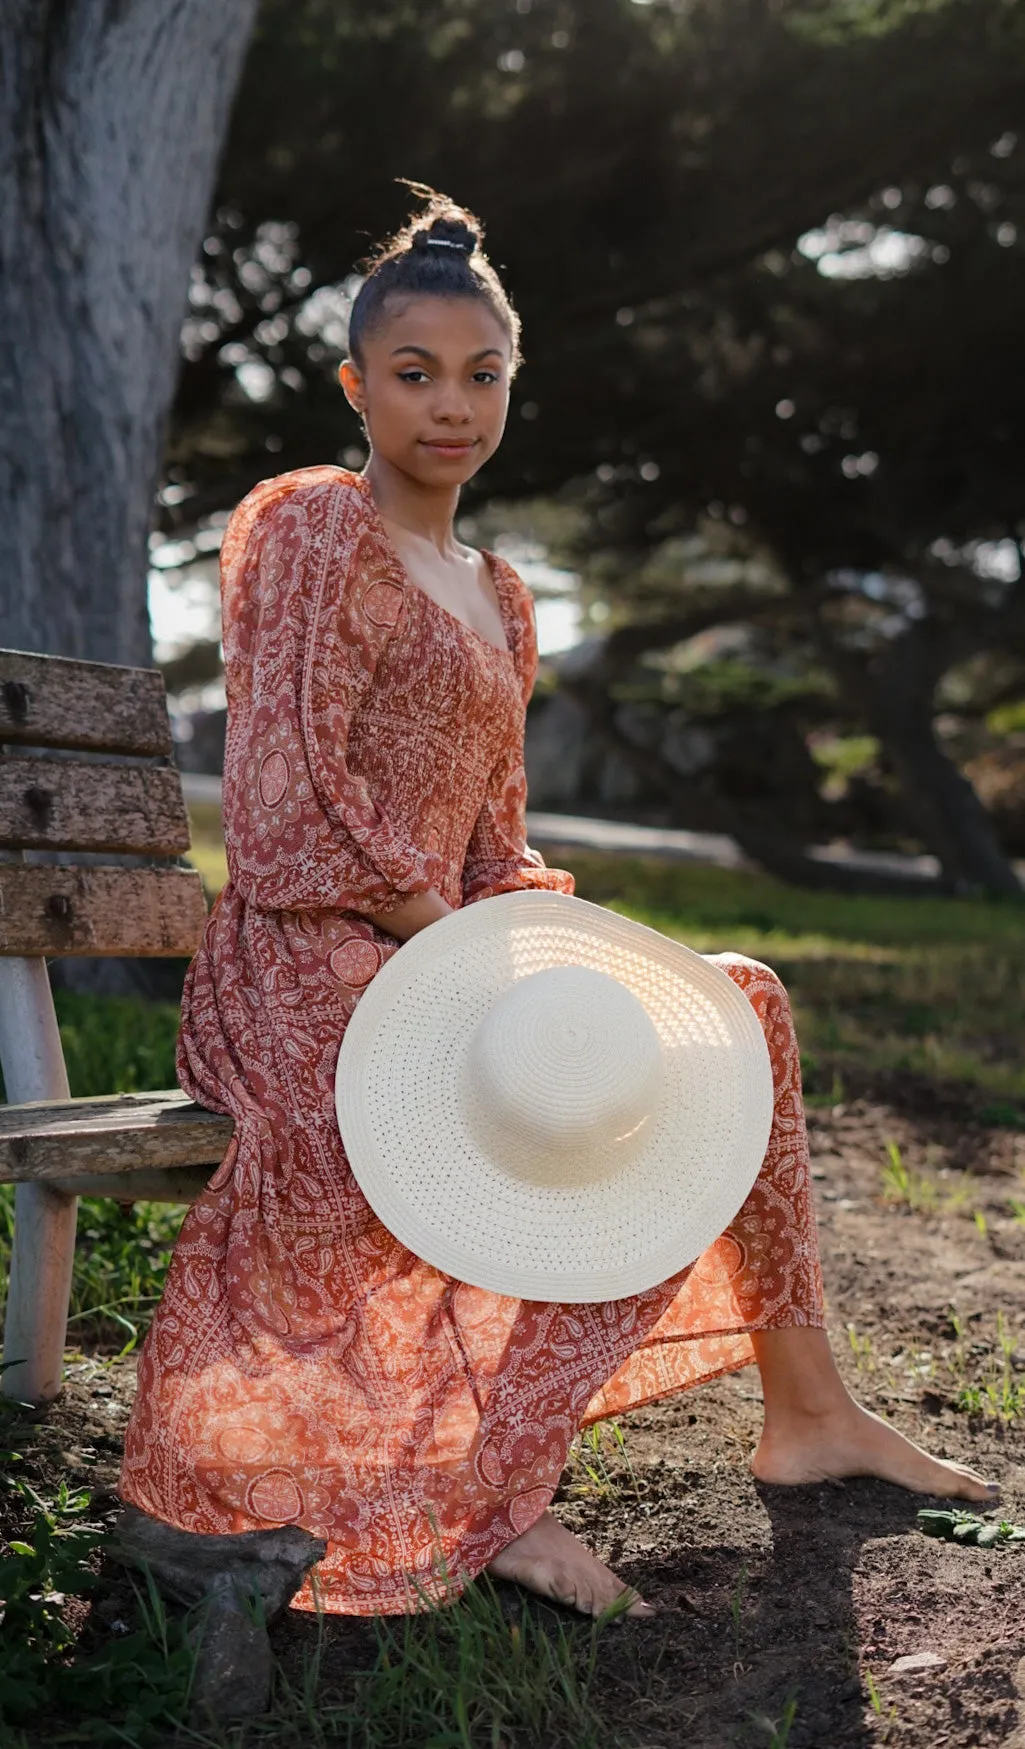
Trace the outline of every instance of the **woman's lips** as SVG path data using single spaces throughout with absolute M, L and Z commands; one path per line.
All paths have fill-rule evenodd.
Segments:
M 476 447 L 477 440 L 462 440 L 456 441 L 434 440 L 423 440 L 424 446 L 441 455 L 457 457 L 465 455 Z

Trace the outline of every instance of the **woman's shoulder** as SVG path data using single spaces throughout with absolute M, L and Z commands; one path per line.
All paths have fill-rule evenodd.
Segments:
M 251 530 L 258 523 L 262 524 L 278 510 L 287 509 L 300 513 L 312 507 L 341 497 L 355 512 L 365 503 L 360 476 L 340 466 L 325 464 L 289 470 L 258 482 L 237 505 L 229 521 L 229 528 L 235 521 Z
M 502 583 L 508 595 L 520 613 L 524 613 L 532 619 L 534 611 L 534 598 L 529 586 L 508 559 L 492 550 L 485 548 L 480 548 L 479 555 L 488 565 L 494 578 Z
M 258 482 L 233 510 L 225 528 L 220 551 L 221 589 L 225 600 L 243 583 L 249 566 L 262 562 L 260 556 L 273 548 L 280 562 L 295 565 L 331 536 L 340 503 L 357 525 L 367 512 L 360 477 L 341 467 L 326 465 L 291 470 Z

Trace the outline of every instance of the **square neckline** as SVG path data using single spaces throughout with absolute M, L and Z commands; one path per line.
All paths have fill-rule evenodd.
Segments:
M 504 649 L 495 643 L 485 634 L 448 609 L 414 580 L 385 527 L 366 475 L 359 473 L 353 475 L 370 508 L 379 538 L 393 567 L 401 574 L 405 584 L 439 611 L 498 655 L 503 656 L 515 664 L 515 656 L 509 641 L 509 627 L 511 622 L 504 590 L 499 583 L 500 575 L 504 586 L 503 561 L 486 549 L 479 549 L 488 567 L 498 600 L 506 641 Z

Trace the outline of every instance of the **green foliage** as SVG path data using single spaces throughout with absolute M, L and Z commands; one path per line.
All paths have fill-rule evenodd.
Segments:
M 1004 1520 L 987 1519 L 962 1509 L 943 1510 L 921 1509 L 916 1514 L 919 1527 L 924 1535 L 960 1543 L 964 1545 L 991 1548 L 1001 1543 L 1014 1543 L 1025 1542 L 1025 1528 Z
M 737 660 L 717 660 L 690 667 L 681 672 L 668 671 L 655 678 L 618 682 L 611 690 L 611 695 L 619 702 L 655 699 L 668 704 L 685 706 L 688 714 L 696 719 L 709 719 L 737 713 L 761 713 L 801 701 L 828 698 L 833 693 L 827 678 L 816 671 L 787 675 Z
M 798 1707 L 797 1698 L 792 1695 L 787 1697 L 778 1720 L 773 1720 L 760 1714 L 752 1715 L 752 1722 L 767 1733 L 767 1741 L 765 1749 L 787 1749 L 790 1742 L 790 1734 L 797 1716 Z
M 121 1354 L 133 1350 L 144 1333 L 162 1290 L 166 1271 L 184 1212 L 179 1205 L 142 1202 L 127 1206 L 105 1199 L 83 1199 L 80 1205 L 69 1320 L 69 1339 L 78 1344 L 87 1340 L 92 1347 L 115 1345 Z M 8 1239 L 0 1232 L 0 1268 Z
M 840 780 L 849 780 L 872 769 L 879 757 L 880 745 L 876 737 L 869 735 L 851 735 L 840 737 L 818 738 L 813 741 L 810 749 L 812 758 L 834 778 Z
M 811 5 L 788 7 L 788 22 L 795 33 L 809 41 L 837 45 L 880 36 L 899 29 L 913 21 L 937 15 L 956 4 L 956 0 L 814 0 Z
M 881 1170 L 882 1196 L 887 1203 L 904 1207 L 913 1213 L 926 1213 L 951 1212 L 962 1208 L 967 1200 L 968 1190 L 964 1175 L 960 1183 L 952 1189 L 944 1187 L 934 1177 L 919 1173 L 909 1168 L 897 1143 L 891 1139 L 886 1143 L 887 1159 Z
M 55 1002 L 72 1097 L 143 1091 L 175 1086 L 175 1050 L 179 1013 L 177 1005 L 118 998 L 103 998 L 57 990 Z
M 928 751 L 937 679 L 967 658 L 1020 644 L 1018 590 L 993 589 L 976 564 L 985 543 L 1016 540 L 1025 437 L 1017 391 L 1022 365 L 1021 7 L 1012 0 L 793 0 L 755 7 L 736 0 L 543 0 L 498 6 L 491 0 L 381 0 L 371 8 L 328 6 L 321 0 L 265 0 L 238 94 L 211 224 L 194 275 L 170 454 L 166 528 L 225 509 L 267 471 L 365 455 L 362 435 L 336 384 L 352 275 L 370 240 L 405 216 L 396 178 L 413 172 L 480 207 L 524 317 L 527 355 L 503 447 L 466 493 L 467 504 L 544 497 L 573 505 L 588 528 L 579 550 L 609 559 L 612 625 L 633 617 L 645 558 L 714 522 L 779 577 L 781 602 L 756 589 L 724 617 L 771 631 L 793 662 L 795 697 L 811 697 L 824 670 L 838 699 L 839 727 L 885 738 L 887 771 L 904 804 L 893 830 L 942 856 L 952 882 L 1005 891 L 1011 879 L 962 789 L 939 781 Z M 855 811 L 857 833 L 890 836 L 887 809 L 839 772 L 819 800 Z M 749 678 L 710 674 L 692 688 L 698 709 L 761 708 Z M 695 607 L 695 581 L 682 567 L 666 578 L 653 617 Z M 817 837 L 785 792 L 770 804 L 776 831 L 804 842 Z M 724 590 L 702 590 L 705 630 L 720 625 Z M 758 784 L 728 799 L 738 817 L 757 814 Z
M 175 1004 L 87 995 L 56 989 L 54 1000 L 72 1097 L 99 1096 L 167 1088 L 175 1085 L 175 1046 L 180 1012 Z M 0 1073 L 0 1099 L 6 1098 Z
M 74 1722 L 61 1728 L 60 1742 L 143 1745 L 160 1739 L 181 1712 L 191 1679 L 193 1659 L 182 1622 L 170 1624 L 155 1594 L 140 1599 L 141 1625 L 108 1637 L 105 1643 L 83 1651 L 64 1613 L 68 1600 L 90 1598 L 98 1584 L 94 1557 L 104 1538 L 99 1530 L 83 1522 L 91 1500 L 87 1492 L 70 1492 L 63 1481 L 54 1500 L 45 1502 L 26 1481 L 11 1479 L 8 1487 L 35 1508 L 28 1535 L 10 1540 L 0 1562 L 0 1597 L 4 1650 L 0 1673 L 0 1725 L 13 1734 L 3 1740 L 15 1744 L 13 1732 L 53 1710 Z
M 1025 700 L 1018 700 L 996 707 L 988 713 L 985 720 L 986 726 L 995 736 L 1006 736 L 1017 733 L 1025 729 Z

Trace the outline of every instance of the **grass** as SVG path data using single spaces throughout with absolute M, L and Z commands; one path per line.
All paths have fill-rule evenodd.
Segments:
M 623 1431 L 616 1420 L 597 1421 L 576 1435 L 568 1452 L 566 1492 L 569 1496 L 606 1500 L 627 1494 L 636 1497 L 639 1490 L 639 1480 L 629 1457 Z
M 966 1413 L 1006 1424 L 1025 1418 L 1025 1357 L 1018 1359 L 1018 1344 L 1021 1333 L 1013 1331 L 1002 1309 L 996 1311 L 994 1339 L 968 1343 L 962 1322 L 956 1313 L 951 1314 L 956 1342 L 947 1364 L 956 1384 L 955 1406 Z
M 896 1070 L 962 1082 L 991 1096 L 984 1120 L 1025 1128 L 1025 1061 L 1019 1047 L 1021 1016 L 1025 1003 L 1025 904 L 941 897 L 861 896 L 791 888 L 758 873 L 718 869 L 648 857 L 611 856 L 575 848 L 545 855 L 548 863 L 573 869 L 578 895 L 626 914 L 704 953 L 734 949 L 771 964 L 788 984 L 802 1041 L 802 1064 L 810 1097 L 831 1097 L 845 1069 Z M 212 895 L 227 878 L 218 808 L 211 804 L 192 805 L 193 859 Z
M 612 858 L 575 850 L 546 860 L 573 868 L 578 895 L 635 918 L 701 952 L 738 950 L 775 967 L 789 988 L 802 1045 L 802 1067 L 809 1096 L 834 1099 L 838 1080 L 867 1071 L 895 1071 L 961 1083 L 983 1100 L 979 1115 L 985 1121 L 1025 1128 L 1025 1058 L 1020 1048 L 1021 1016 L 1025 1003 L 1025 905 L 944 898 L 862 897 L 792 889 L 759 874 L 661 862 L 654 858 Z
M 545 1744 L 545 1749 L 604 1749 L 607 1737 L 593 1696 L 601 1636 L 626 1606 L 622 1599 L 594 1622 L 546 1622 L 523 1600 L 513 1616 L 506 1613 L 498 1592 L 485 1577 L 445 1607 L 430 1607 L 418 1616 L 375 1620 L 372 1655 L 339 1681 L 325 1663 L 324 1621 L 297 1677 L 276 1666 L 272 1711 L 242 1726 L 190 1723 L 184 1740 L 213 1749 L 265 1745 L 280 1749 L 509 1749 Z M 65 1489 L 48 1502 L 17 1476 L 17 1453 L 4 1452 L 3 1482 L 30 1513 L 24 1536 L 10 1539 L 0 1560 L 5 1651 L 0 1677 L 0 1741 L 12 1749 L 28 1744 L 27 1726 L 43 1724 L 48 1713 L 62 1715 L 58 1732 L 45 1740 L 70 1744 L 125 1744 L 138 1749 L 164 1742 L 189 1705 L 201 1611 L 168 1611 L 153 1585 L 135 1584 L 134 1622 L 77 1633 L 66 1622 L 68 1602 L 88 1599 L 98 1586 L 97 1561 L 104 1538 L 89 1518 L 90 1495 Z
M 850 1352 L 858 1375 L 867 1375 L 891 1391 L 906 1389 L 908 1383 L 944 1397 L 956 1411 L 1007 1426 L 1025 1419 L 1025 1329 L 1014 1330 L 1004 1310 L 997 1308 L 992 1324 L 976 1318 L 971 1336 L 956 1308 L 949 1311 L 952 1340 L 939 1349 L 902 1350 L 886 1356 L 878 1354 L 869 1335 L 859 1332 L 854 1322 L 846 1325 Z
M 881 1183 L 883 1199 L 888 1205 L 902 1207 L 913 1213 L 951 1213 L 964 1209 L 970 1194 L 971 1174 L 962 1173 L 960 1182 L 951 1189 L 941 1185 L 937 1179 L 909 1168 L 897 1143 L 891 1139 L 886 1145 L 887 1159 L 881 1170 Z M 978 1210 L 972 1215 L 976 1225 L 984 1235 L 986 1230 L 985 1216 Z
M 796 1696 L 789 1696 L 785 1702 L 779 1720 L 773 1720 L 760 1715 L 752 1715 L 753 1722 L 768 1734 L 765 1749 L 788 1749 L 790 1741 L 790 1734 L 797 1716 L 798 1705 Z
M 775 966 L 789 987 L 802 1043 L 802 1064 L 808 1097 L 836 1104 L 848 1080 L 867 1070 L 897 1070 L 961 1083 L 984 1100 L 979 1112 L 984 1121 L 1025 1127 L 1025 1055 L 1019 1045 L 1025 994 L 1025 906 L 947 898 L 861 897 L 799 891 L 757 874 L 574 850 L 558 860 L 573 867 L 579 895 L 635 918 L 703 952 L 736 949 Z M 71 1337 L 118 1347 L 134 1345 L 144 1331 L 181 1218 L 180 1208 L 139 1203 L 129 1212 L 110 1202 L 84 1202 L 81 1213 L 79 1254 L 72 1299 Z M 57 992 L 57 1007 L 73 1094 L 98 1094 L 173 1086 L 177 1011 L 173 1005 L 97 999 Z M 960 1205 L 961 1194 L 908 1169 L 895 1149 L 884 1171 L 883 1195 L 918 1211 Z M 213 895 L 226 877 L 218 808 L 198 803 L 192 808 L 193 858 Z M 0 1270 L 9 1240 L 13 1192 L 0 1186 Z M 1025 1221 L 1025 1201 L 1010 1210 Z M 597 1453 L 581 1453 L 596 1471 Z M 581 1484 L 600 1485 L 581 1473 Z
M 349 1694 L 339 1701 L 314 1704 L 321 1662 L 320 1648 L 307 1665 L 302 1683 L 280 1688 L 274 1717 L 247 1734 L 246 1742 L 355 1749 L 476 1749 L 541 1745 L 551 1749 L 605 1749 L 607 1734 L 594 1699 L 601 1635 L 626 1606 L 618 1603 L 594 1623 L 544 1622 L 524 1601 L 510 1620 L 495 1589 L 486 1578 L 469 1587 L 455 1604 L 417 1616 L 375 1622 L 376 1656 L 370 1667 L 355 1674 Z

